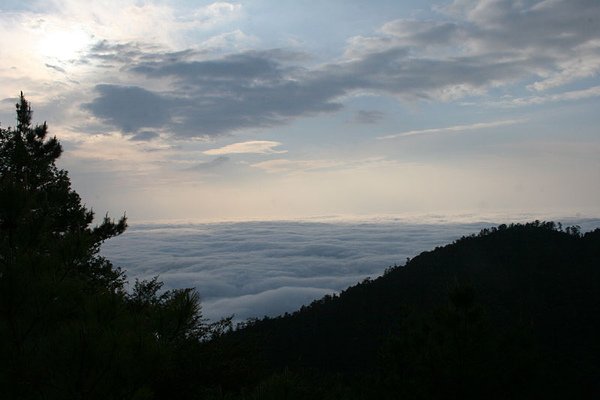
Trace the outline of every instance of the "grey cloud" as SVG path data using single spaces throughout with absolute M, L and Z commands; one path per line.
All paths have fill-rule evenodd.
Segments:
M 565 57 L 576 47 L 590 40 L 598 39 L 599 34 L 598 25 L 600 21 L 600 3 L 594 0 L 535 1 L 517 2 L 507 0 L 485 2 L 457 1 L 442 10 L 453 16 L 467 21 L 466 27 L 469 31 L 469 40 L 497 51 L 506 50 L 512 53 L 527 50 L 547 52 L 553 52 L 552 57 Z
M 15 106 L 18 102 L 18 98 L 7 97 L 9 98 L 4 98 L 0 100 L 3 106 L 1 111 L 0 109 L 0 127 L 6 128 L 8 126 L 12 126 L 15 122 L 15 116 L 14 114 Z
M 357 38 L 353 41 L 360 51 L 361 57 L 351 68 L 358 72 L 374 71 L 375 80 L 366 85 L 384 91 L 387 84 L 391 93 L 412 98 L 430 98 L 439 97 L 452 90 L 486 89 L 494 85 L 508 84 L 538 76 L 542 79 L 563 73 L 571 76 L 563 80 L 578 78 L 578 74 L 589 74 L 600 67 L 600 47 L 597 43 L 600 33 L 597 27 L 600 20 L 600 3 L 582 0 L 570 1 L 539 1 L 519 2 L 500 0 L 487 2 L 471 1 L 456 1 L 450 6 L 442 9 L 456 21 L 414 21 L 399 20 L 385 24 L 381 35 L 370 38 Z M 380 57 L 398 49 L 407 49 L 411 57 Z M 422 51 L 428 47 L 438 47 L 435 52 Z M 579 60 L 578 68 L 568 64 L 574 60 Z M 373 64 L 374 57 L 380 59 Z
M 362 76 L 360 83 L 351 83 L 357 88 L 370 89 L 411 99 L 423 98 L 427 99 L 444 97 L 453 89 L 473 89 L 484 88 L 495 82 L 509 82 L 525 75 L 535 66 L 538 59 L 523 60 L 507 59 L 505 54 L 489 54 L 455 57 L 443 59 L 403 57 L 396 49 L 369 55 L 362 59 L 345 65 L 341 73 L 349 77 Z
M 118 64 L 120 69 L 133 76 L 169 84 L 169 91 L 152 91 L 139 87 L 101 85 L 97 87 L 98 96 L 87 108 L 108 123 L 126 132 L 136 132 L 145 128 L 167 127 L 177 137 L 214 136 L 247 129 L 275 126 L 303 116 L 334 112 L 342 108 L 342 98 L 356 92 L 367 92 L 409 99 L 450 99 L 484 92 L 489 88 L 540 79 L 531 87 L 541 90 L 596 73 L 600 68 L 600 32 L 597 28 L 600 18 L 600 3 L 593 1 L 576 0 L 572 1 L 518 2 L 509 1 L 475 2 L 463 0 L 441 9 L 452 21 L 390 21 L 374 36 L 351 39 L 347 53 L 350 58 L 310 69 L 301 67 L 302 57 L 284 50 L 252 51 L 211 58 L 192 50 L 170 53 L 134 44 L 122 45 L 99 42 L 88 58 Z M 375 114 L 362 114 L 361 120 L 377 122 Z
M 106 40 L 101 40 L 92 46 L 84 58 L 85 62 L 98 62 L 111 65 L 118 64 L 126 64 L 138 61 L 144 58 L 149 54 L 153 54 L 153 58 L 161 53 L 159 49 L 153 46 L 143 45 L 139 43 L 112 43 Z
M 264 54 L 257 52 L 249 52 L 241 54 L 230 55 L 218 60 L 194 61 L 183 61 L 173 60 L 173 63 L 163 62 L 150 62 L 142 63 L 131 68 L 132 71 L 153 77 L 172 76 L 184 82 L 191 81 L 196 81 L 201 82 L 210 80 L 221 79 L 240 81 L 244 81 L 250 79 L 279 79 L 282 75 L 281 66 L 269 57 L 269 54 Z
M 46 63 L 45 65 L 47 68 L 55 70 L 62 73 L 66 73 L 66 70 L 63 68 L 59 66 L 55 65 L 48 64 Z
M 360 110 L 355 113 L 352 122 L 360 124 L 373 124 L 379 121 L 384 117 L 384 113 L 376 110 Z
M 219 156 L 209 161 L 201 162 L 197 163 L 197 164 L 190 168 L 190 170 L 201 171 L 207 171 L 212 170 L 221 166 L 229 162 L 230 158 L 226 156 Z
M 166 97 L 139 87 L 131 86 L 123 86 L 102 84 L 96 86 L 96 90 L 100 95 L 91 102 L 83 106 L 100 118 L 112 125 L 121 129 L 127 133 L 136 132 L 143 128 L 159 128 L 164 126 L 171 121 L 170 109 L 173 105 L 173 101 Z
M 204 308 L 208 310 L 206 317 L 216 319 L 229 315 L 234 315 L 239 322 L 251 317 L 276 316 L 298 309 L 303 305 L 308 304 L 314 300 L 322 297 L 327 294 L 331 294 L 337 292 L 333 289 L 304 287 L 281 287 L 254 294 L 241 296 L 233 298 L 226 298 L 204 303 Z M 255 314 L 257 310 L 262 310 L 262 315 Z
M 458 40 L 467 36 L 467 32 L 465 28 L 454 22 L 440 21 L 401 20 L 395 20 L 384 25 L 382 29 L 383 32 L 394 37 L 396 43 L 409 46 L 442 46 L 457 43 Z
M 143 88 L 103 84 L 96 87 L 98 97 L 85 106 L 93 114 L 125 132 L 135 132 L 144 128 L 156 128 L 166 126 L 177 136 L 192 137 L 223 134 L 245 128 L 265 127 L 283 123 L 291 118 L 315 113 L 336 111 L 342 106 L 333 99 L 345 92 L 335 84 L 326 80 L 307 79 L 299 75 L 294 79 L 286 74 L 291 73 L 276 60 L 282 56 L 270 52 L 258 53 L 253 52 L 217 60 L 190 63 L 186 60 L 142 62 L 130 70 L 151 78 L 165 77 L 174 79 L 176 88 L 173 93 L 152 92 Z
M 183 136 L 216 135 L 227 133 L 246 128 L 269 127 L 287 122 L 291 118 L 318 113 L 335 111 L 341 108 L 341 104 L 332 101 L 331 92 L 325 88 L 319 88 L 310 83 L 287 81 L 240 87 L 235 83 L 232 87 L 220 88 L 211 84 L 205 89 L 210 95 L 198 95 L 191 105 L 176 110 L 183 122 L 177 126 L 177 133 Z
M 150 141 L 160 136 L 159 135 L 158 133 L 153 131 L 141 131 L 130 137 L 130 140 L 135 141 Z
M 109 70 L 116 70 L 120 73 L 124 73 L 134 66 L 141 65 L 150 62 L 162 62 L 166 63 L 179 61 L 194 57 L 201 56 L 204 52 L 192 49 L 187 49 L 179 51 L 169 52 L 158 46 L 152 44 L 141 42 L 110 42 L 107 40 L 102 40 L 95 43 L 77 62 L 81 64 L 90 65 Z
M 86 64 L 93 63 L 101 67 L 113 67 L 119 64 L 132 62 L 144 53 L 142 51 L 138 44 L 130 43 L 111 43 L 105 40 L 102 40 L 92 46 L 86 55 L 80 61 L 81 63 Z

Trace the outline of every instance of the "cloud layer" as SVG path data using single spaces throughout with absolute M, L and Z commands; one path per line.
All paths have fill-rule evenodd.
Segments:
M 255 222 L 184 225 L 133 225 L 123 236 L 107 241 L 102 252 L 117 265 L 125 268 L 131 283 L 136 278 L 149 278 L 158 274 L 168 288 L 196 287 L 202 296 L 204 315 L 213 319 L 232 314 L 239 320 L 266 315 L 272 316 L 292 311 L 328 293 L 335 293 L 366 278 L 379 276 L 390 265 L 404 263 L 407 257 L 413 257 L 421 252 L 448 243 L 464 235 L 478 232 L 481 228 L 496 225 L 491 223 L 442 223 L 420 224 L 390 220 L 375 222 L 318 223 L 314 222 Z M 578 221 L 584 230 L 600 226 L 600 220 Z
M 190 49 L 177 52 L 162 52 L 157 49 L 131 44 L 102 43 L 89 53 L 87 58 L 118 66 L 140 85 L 126 86 L 115 82 L 96 85 L 96 97 L 86 106 L 95 116 L 126 133 L 134 133 L 141 129 L 169 129 L 173 135 L 180 137 L 216 136 L 247 129 L 262 128 L 285 123 L 295 118 L 340 110 L 346 97 L 367 94 L 392 96 L 411 101 L 422 99 L 443 101 L 469 96 L 477 96 L 499 87 L 509 88 L 514 84 L 526 85 L 532 92 L 541 93 L 596 75 L 600 69 L 600 3 L 589 0 L 515 2 L 506 0 L 486 1 L 457 0 L 449 5 L 436 8 L 438 20 L 397 19 L 386 23 L 375 34 L 350 38 L 342 58 L 318 65 L 307 64 L 299 53 L 281 49 L 245 51 L 216 56 Z M 358 111 L 357 121 L 370 124 L 382 117 L 375 111 Z M 235 11 L 230 4 L 217 10 Z

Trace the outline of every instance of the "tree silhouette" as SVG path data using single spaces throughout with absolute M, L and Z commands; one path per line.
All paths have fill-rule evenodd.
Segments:
M 10 361 L 3 366 L 2 380 L 7 392 L 15 397 L 39 396 L 52 386 L 59 386 L 61 392 L 65 394 L 91 384 L 83 381 L 96 374 L 85 370 L 92 364 L 84 362 L 85 367 L 65 373 L 60 363 L 72 363 L 80 356 L 89 356 L 81 348 L 84 343 L 89 343 L 101 321 L 89 318 L 105 300 L 122 295 L 124 279 L 123 273 L 98 254 L 102 242 L 123 232 L 127 226 L 125 216 L 115 223 L 106 216 L 99 225 L 93 226 L 94 213 L 83 205 L 79 196 L 72 188 L 67 172 L 58 168 L 55 163 L 62 153 L 62 147 L 55 137 L 49 138 L 47 124 L 32 125 L 30 106 L 22 93 L 16 106 L 17 127 L 0 130 L 0 327 L 2 358 Z M 67 377 L 73 381 L 73 385 L 68 388 Z
M 0 392 L 5 399 L 59 399 L 154 398 L 160 391 L 167 393 L 177 378 L 183 350 L 197 345 L 210 330 L 201 318 L 199 296 L 193 289 L 170 290 L 159 294 L 162 284 L 156 280 L 137 282 L 131 295 L 124 290 L 125 274 L 99 254 L 100 245 L 107 239 L 123 233 L 126 228 L 125 216 L 116 221 L 105 216 L 98 225 L 94 225 L 94 213 L 83 205 L 80 197 L 72 188 L 67 172 L 58 168 L 55 163 L 63 151 L 56 137 L 49 137 L 47 124 L 31 125 L 32 110 L 22 93 L 16 106 L 17 124 L 15 128 L 0 129 L 0 360 Z
M 61 156 L 62 148 L 56 137 L 48 138 L 48 129 L 46 124 L 31 126 L 32 111 L 22 92 L 17 107 L 17 127 L 0 131 L 0 220 L 0 237 L 3 253 L 9 255 L 1 261 L 8 269 L 17 264 L 21 265 L 25 259 L 32 261 L 37 258 L 54 259 L 56 268 L 64 275 L 76 274 L 86 277 L 90 286 L 115 290 L 122 288 L 122 273 L 98 254 L 101 242 L 109 238 L 120 234 L 126 229 L 126 218 L 122 217 L 117 223 L 105 217 L 100 225 L 93 227 L 94 213 L 83 206 L 79 195 L 72 189 L 67 172 L 57 168 L 55 161 Z

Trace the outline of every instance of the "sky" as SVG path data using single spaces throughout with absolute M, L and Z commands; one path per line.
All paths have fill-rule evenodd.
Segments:
M 232 2 L 113 0 L 88 1 L 76 0 L 3 0 L 0 6 L 0 126 L 15 125 L 14 105 L 21 90 L 31 102 L 35 121 L 46 122 L 65 148 L 59 166 L 68 170 L 74 186 L 87 205 L 102 215 L 119 216 L 126 212 L 130 222 L 298 219 L 320 216 L 346 216 L 436 214 L 485 215 L 492 212 L 519 215 L 600 216 L 600 1 L 588 0 L 325 1 L 246 1 Z

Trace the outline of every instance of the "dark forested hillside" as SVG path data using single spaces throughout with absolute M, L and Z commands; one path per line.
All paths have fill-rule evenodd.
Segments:
M 394 398 L 402 393 L 407 398 L 484 398 L 584 396 L 598 391 L 600 384 L 600 229 L 582 236 L 576 227 L 564 231 L 551 223 L 534 222 L 526 225 L 501 226 L 419 255 L 404 266 L 389 269 L 384 276 L 349 288 L 338 296 L 325 298 L 289 316 L 258 321 L 224 339 L 256 348 L 266 375 L 278 371 L 295 374 L 290 387 L 297 384 L 296 379 L 307 380 L 313 387 L 336 387 L 322 377 L 334 377 L 337 385 L 358 398 Z

